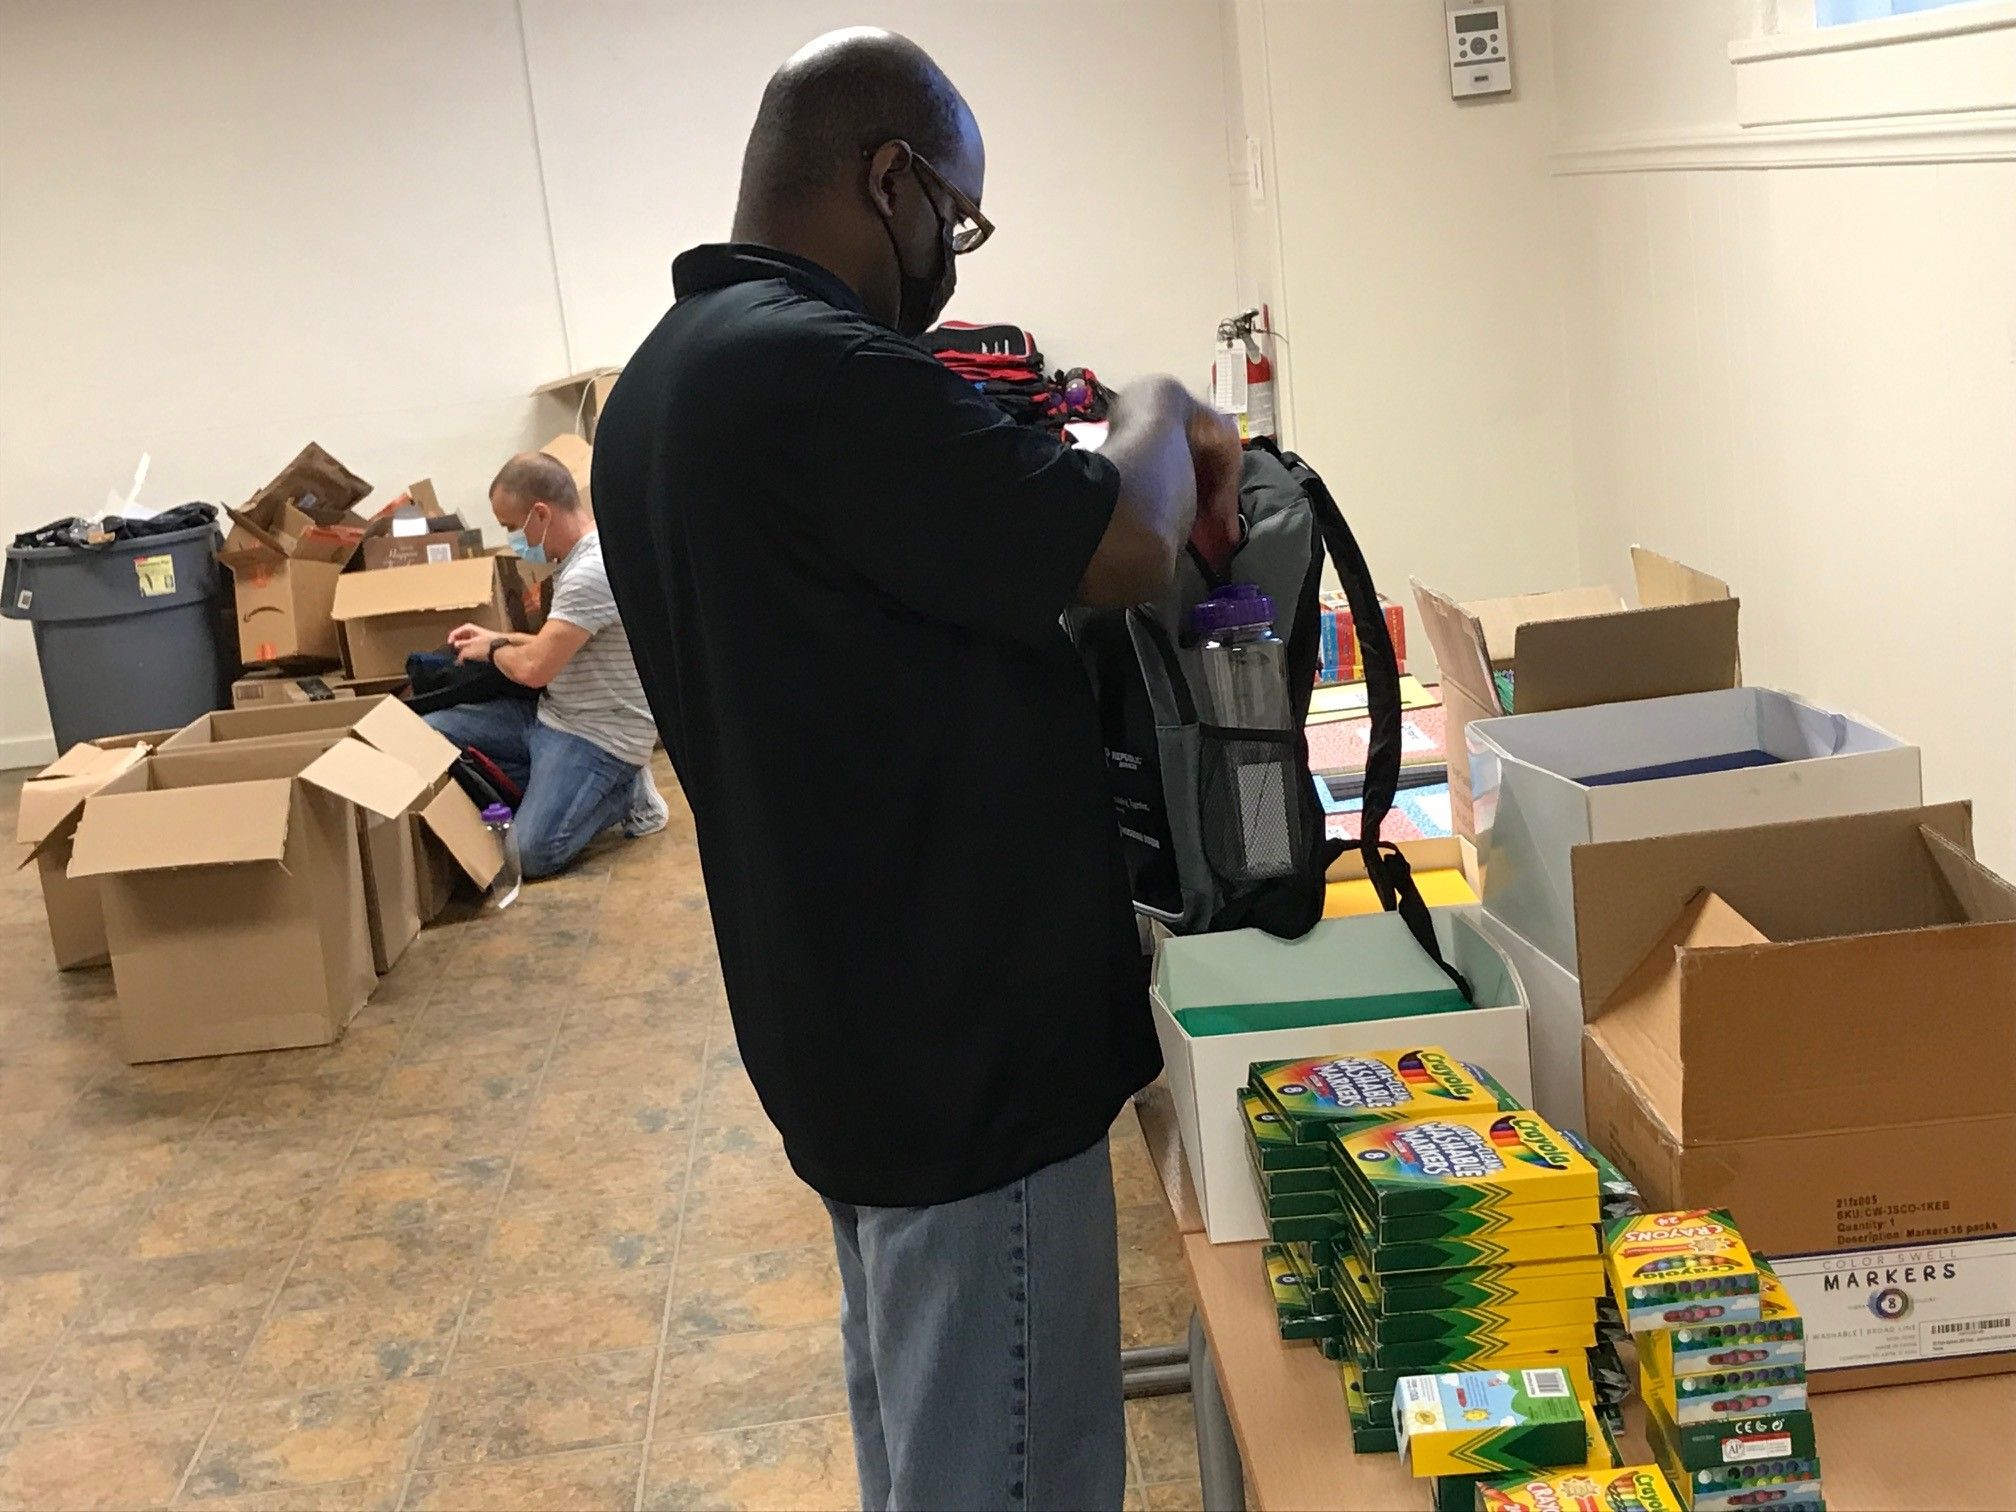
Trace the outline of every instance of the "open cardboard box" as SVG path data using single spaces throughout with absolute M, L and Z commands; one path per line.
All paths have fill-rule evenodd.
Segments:
M 361 807 L 358 812 L 374 969 L 388 972 L 423 924 L 439 913 L 456 872 L 487 888 L 503 862 L 500 847 L 475 806 L 449 774 L 458 754 L 455 746 L 397 699 L 383 696 L 216 712 L 200 718 L 166 743 L 169 752 L 251 741 L 327 743 L 352 738 L 404 764 L 418 779 L 413 798 L 397 816 Z
M 1283 941 L 1253 929 L 1182 937 L 1159 931 L 1150 996 L 1185 1152 L 1212 1243 L 1244 1242 L 1266 1237 L 1266 1222 L 1255 1185 L 1236 1099 L 1254 1061 L 1433 1044 L 1488 1070 L 1519 1098 L 1530 1096 L 1525 1003 L 1503 957 L 1478 930 L 1471 909 L 1435 909 L 1432 914 L 1444 954 L 1470 981 L 1477 1007 L 1464 1007 L 1441 970 L 1421 950 L 1398 915 L 1389 913 L 1325 920 L 1300 940 Z M 1261 1029 L 1227 1028 L 1242 1022 L 1281 1024 Z
M 1870 724 L 1770 689 L 1736 689 L 1476 721 L 1466 731 L 1475 790 L 1484 907 L 1560 965 L 1572 969 L 1576 958 L 1570 852 L 1581 844 L 1910 806 L 1921 802 L 1920 752 Z M 1589 779 L 1679 765 L 1700 768 L 1684 774 L 1595 783 Z M 1714 769 L 1722 760 L 1755 753 L 1770 764 Z
M 1650 1209 L 1728 1207 L 1753 1247 L 1771 1258 L 1806 1319 L 1808 1367 L 1819 1390 L 2016 1370 L 2016 889 L 1973 860 L 1969 806 L 1946 805 L 1581 847 L 1574 854 L 1590 1134 L 1636 1181 Z
M 572 418 L 573 430 L 585 441 L 593 443 L 601 412 L 622 370 L 620 365 L 587 369 L 541 385 L 532 391 L 533 397 L 550 397 L 566 408 Z
M 514 556 L 498 555 L 342 574 L 336 584 L 331 612 L 339 629 L 345 669 L 350 678 L 403 677 L 408 654 L 443 649 L 449 632 L 466 621 L 503 633 L 537 628 L 541 576 L 525 570 Z
M 260 742 L 155 752 L 88 797 L 74 838 L 70 876 L 99 883 L 127 1060 L 137 1062 L 326 1044 L 336 1039 L 375 984 L 353 804 L 391 819 L 407 810 L 422 784 L 409 766 L 358 741 L 342 740 L 326 749 Z
M 1464 728 L 1473 720 L 1736 687 L 1740 682 L 1738 604 L 1723 581 L 1641 547 L 1631 549 L 1638 604 L 1634 609 L 1609 587 L 1583 587 L 1462 604 L 1414 579 L 1417 607 L 1440 669 L 1454 832 L 1461 838 L 1475 835 L 1471 773 L 1465 760 Z M 1493 673 L 1513 673 L 1516 707 L 1503 701 Z
M 22 849 L 19 865 L 37 865 L 53 956 L 60 971 L 108 964 L 109 957 L 97 884 L 93 880 L 68 876 L 74 834 L 87 798 L 134 766 L 171 731 L 141 734 L 108 737 L 77 744 L 23 783 L 16 812 L 16 842 Z
M 361 538 L 367 523 L 353 511 L 371 487 L 317 444 L 310 442 L 294 460 L 243 505 L 226 511 L 232 526 L 217 556 L 234 578 L 240 659 L 248 665 L 336 660 L 339 646 L 329 612 L 337 577 Z

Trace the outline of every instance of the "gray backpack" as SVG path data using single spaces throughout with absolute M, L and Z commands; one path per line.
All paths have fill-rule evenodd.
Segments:
M 1184 934 L 1256 927 L 1282 938 L 1300 938 L 1322 918 L 1326 870 L 1346 844 L 1327 839 L 1311 779 L 1304 730 L 1319 652 L 1319 595 L 1326 550 L 1349 600 L 1359 635 L 1371 724 L 1359 843 L 1369 877 L 1385 908 L 1401 913 L 1422 948 L 1441 962 L 1433 926 L 1404 856 L 1379 834 L 1398 785 L 1401 736 L 1399 672 L 1392 643 L 1365 560 L 1321 478 L 1298 457 L 1261 438 L 1248 442 L 1239 496 L 1245 538 L 1222 575 L 1193 546 L 1179 563 L 1175 584 L 1162 602 L 1120 610 L 1072 610 L 1066 625 L 1083 658 L 1100 708 L 1109 780 L 1137 910 Z M 1203 685 L 1197 649 L 1184 643 L 1189 611 L 1230 579 L 1257 585 L 1276 605 L 1275 633 L 1285 642 L 1293 719 L 1288 730 L 1228 729 L 1201 718 L 1195 688 Z M 1238 815 L 1238 785 L 1258 779 L 1290 796 L 1284 854 L 1257 855 Z M 1468 988 L 1453 968 L 1441 963 L 1458 986 Z

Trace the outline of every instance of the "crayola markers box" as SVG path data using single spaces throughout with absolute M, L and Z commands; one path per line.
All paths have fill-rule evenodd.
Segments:
M 1726 1210 L 1690 1210 L 1618 1219 L 1607 1231 L 1605 1253 L 1612 1291 L 1631 1332 L 1757 1320 L 1761 1315 L 1759 1268 Z
M 1510 1231 L 1494 1235 L 1435 1240 L 1385 1240 L 1354 1227 L 1348 1236 L 1350 1252 L 1385 1284 L 1409 1273 L 1470 1272 L 1480 1270 L 1521 1271 L 1540 1262 L 1587 1261 L 1601 1274 L 1599 1236 L 1592 1224 Z
M 1271 1109 L 1260 1095 L 1249 1088 L 1241 1088 L 1238 1095 L 1239 1106 L 1246 1130 L 1249 1150 L 1260 1169 L 1270 1173 L 1297 1170 L 1314 1170 L 1322 1173 L 1325 1184 L 1329 1181 L 1327 1151 L 1320 1145 L 1301 1145 L 1296 1142 L 1292 1131 L 1279 1113 Z
M 1671 1381 L 1732 1370 L 1805 1365 L 1805 1324 L 1789 1294 L 1766 1262 L 1759 1258 L 1760 1283 L 1759 1300 L 1760 1316 L 1754 1320 L 1697 1324 L 1646 1333 L 1638 1342 L 1645 1369 Z
M 1742 1419 L 1689 1425 L 1674 1425 L 1655 1403 L 1648 1403 L 1645 1414 L 1647 1440 L 1661 1464 L 1691 1472 L 1774 1460 L 1818 1458 L 1811 1411 L 1803 1410 L 1754 1416 Z
M 1434 1512 L 1472 1512 L 1476 1505 L 1478 1487 L 1488 1480 L 1496 1479 L 1495 1475 L 1465 1474 L 1435 1477 L 1432 1482 Z M 1589 1406 L 1584 1403 L 1585 1426 L 1589 1446 L 1586 1460 L 1577 1469 L 1594 1474 L 1618 1468 L 1622 1462 L 1611 1434 Z
M 1601 1261 L 1595 1254 L 1593 1232 L 1587 1254 L 1513 1264 L 1462 1268 L 1432 1268 L 1381 1273 L 1374 1270 L 1365 1257 L 1353 1252 L 1338 1267 L 1345 1276 L 1353 1264 L 1367 1277 L 1381 1313 L 1457 1310 L 1603 1297 L 1605 1284 Z
M 1415 1477 L 1563 1466 L 1585 1461 L 1589 1447 L 1583 1411 L 1567 1374 L 1559 1369 L 1480 1370 L 1404 1377 L 1397 1385 L 1393 1413 L 1403 1452 Z
M 1345 1396 L 1354 1453 L 1390 1453 L 1397 1451 L 1398 1441 L 1393 1419 L 1391 1396 L 1369 1397 L 1361 1376 L 1354 1364 L 1347 1362 L 1340 1365 L 1339 1374 Z
M 1505 1212 L 1508 1230 L 1552 1226 L 1519 1218 L 1519 1210 L 1539 1203 L 1580 1202 L 1590 1224 L 1599 1218 L 1596 1170 L 1535 1113 L 1457 1113 L 1378 1126 L 1336 1137 L 1338 1179 L 1357 1207 L 1377 1226 L 1389 1218 L 1452 1210 Z
M 1463 1359 L 1444 1365 L 1427 1367 L 1392 1364 L 1372 1352 L 1346 1326 L 1344 1341 L 1345 1355 L 1358 1369 L 1365 1389 L 1374 1398 L 1396 1394 L 1401 1381 L 1412 1376 L 1469 1371 L 1495 1371 L 1540 1370 L 1555 1371 L 1565 1376 L 1580 1401 L 1593 1397 L 1587 1350 L 1579 1349 L 1500 1354 Z
M 1410 1341 L 1474 1342 L 1500 1334 L 1553 1332 L 1568 1336 L 1594 1336 L 1595 1299 L 1583 1297 L 1551 1302 L 1507 1303 L 1473 1308 L 1391 1313 L 1381 1312 L 1379 1292 L 1368 1273 L 1354 1261 L 1346 1261 L 1341 1278 L 1344 1284 L 1337 1296 L 1358 1329 L 1374 1346 Z
M 1356 1184 L 1333 1174 L 1333 1187 L 1344 1210 L 1367 1232 L 1375 1232 L 1380 1243 L 1488 1238 L 1550 1228 L 1577 1227 L 1591 1230 L 1592 1242 L 1601 1217 L 1594 1204 L 1582 1199 L 1536 1202 L 1508 1208 L 1458 1209 L 1378 1217 L 1366 1210 Z
M 1475 1506 L 1479 1512 L 1682 1512 L 1682 1502 L 1657 1466 L 1643 1465 L 1598 1472 L 1578 1470 L 1525 1478 L 1496 1480 L 1479 1485 Z
M 1320 1143 L 1334 1126 L 1359 1127 L 1384 1121 L 1407 1120 L 1457 1111 L 1497 1111 L 1501 1092 L 1488 1088 L 1443 1049 L 1429 1047 L 1251 1064 L 1248 1085 L 1270 1109 L 1279 1113 L 1298 1143 Z
M 1282 1246 L 1270 1244 L 1262 1247 L 1263 1264 L 1276 1314 L 1280 1336 L 1285 1340 L 1313 1339 L 1336 1333 L 1342 1325 L 1338 1316 L 1320 1314 L 1313 1304 L 1303 1277 Z

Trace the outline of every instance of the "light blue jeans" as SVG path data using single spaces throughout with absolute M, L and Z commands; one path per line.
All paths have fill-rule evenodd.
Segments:
M 525 878 L 547 876 L 564 868 L 601 832 L 626 818 L 638 769 L 583 738 L 545 726 L 536 719 L 537 703 L 526 699 L 501 699 L 460 705 L 425 715 L 426 722 L 460 748 L 474 746 L 497 763 L 525 793 L 513 822 Z
M 1106 1141 L 982 1196 L 927 1208 L 871 1208 L 829 1202 L 843 1287 L 843 1348 L 863 1508 L 870 1512 L 918 1509 L 1118 1509 L 1125 1491 L 1125 1453 L 1114 1198 Z

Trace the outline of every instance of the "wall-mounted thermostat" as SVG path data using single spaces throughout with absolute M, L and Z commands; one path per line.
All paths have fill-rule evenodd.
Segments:
M 1508 16 L 1505 5 L 1467 6 L 1446 11 L 1451 88 L 1454 98 L 1508 92 L 1512 89 Z

